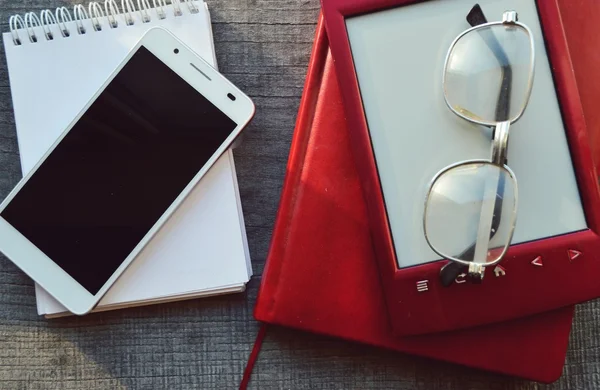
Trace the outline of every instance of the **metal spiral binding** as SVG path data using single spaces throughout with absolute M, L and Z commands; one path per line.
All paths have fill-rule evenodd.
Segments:
M 153 0 L 153 4 L 154 8 L 157 12 L 159 19 L 165 19 L 166 17 L 166 13 L 164 9 L 165 5 L 166 7 L 166 2 L 163 0 Z M 157 4 L 158 2 L 158 6 Z
M 23 18 L 19 15 L 14 15 L 9 18 L 9 22 L 10 30 L 12 37 L 12 39 L 15 45 L 21 45 L 21 41 L 20 37 L 18 33 L 18 27 L 19 25 L 21 29 L 25 29 L 25 24 Z
M 180 16 L 182 15 L 182 11 L 180 5 L 181 4 L 180 0 L 171 0 L 174 10 L 174 15 L 176 16 Z
M 56 9 L 55 15 L 57 22 L 57 24 L 61 31 L 62 36 L 64 37 L 68 37 L 70 36 L 70 32 L 66 24 L 67 22 L 71 22 L 73 20 L 72 19 L 71 15 L 66 7 L 60 7 Z
M 142 19 L 142 23 L 146 23 L 151 21 L 151 17 L 149 12 L 150 8 L 150 4 L 149 4 L 148 0 L 137 0 L 138 8 L 140 12 Z
M 30 12 L 26 13 L 24 18 L 25 24 L 25 28 L 27 31 L 30 41 L 30 42 L 34 43 L 37 42 L 37 37 L 33 28 L 34 27 L 39 27 L 41 26 L 41 22 L 39 18 L 36 13 Z
M 102 26 L 100 22 L 100 18 L 104 18 L 104 12 L 102 8 L 98 2 L 93 1 L 89 3 L 88 7 L 88 11 L 92 25 L 95 31 L 100 31 L 102 30 Z
M 77 28 L 77 32 L 80 34 L 85 34 L 86 30 L 84 26 L 82 21 L 89 18 L 88 14 L 84 6 L 79 4 L 80 5 L 75 5 L 74 8 L 75 21 Z
M 125 17 L 125 21 L 127 26 L 133 25 L 134 23 L 133 14 L 135 11 L 135 5 L 134 5 L 132 0 L 121 0 L 121 3 L 122 11 Z
M 149 0 L 137 0 L 137 8 L 133 0 L 121 0 L 121 9 L 115 0 L 104 0 L 103 4 L 99 1 L 91 1 L 87 8 L 80 4 L 74 6 L 72 14 L 67 7 L 59 7 L 53 12 L 47 9 L 40 12 L 39 16 L 33 12 L 28 12 L 24 16 L 14 15 L 9 18 L 9 26 L 13 43 L 18 46 L 24 44 L 20 34 L 26 33 L 30 43 L 38 43 L 43 37 L 48 41 L 56 39 L 52 27 L 57 27 L 64 38 L 70 37 L 71 32 L 67 23 L 74 22 L 79 36 L 88 33 L 85 26 L 84 21 L 90 20 L 94 32 L 102 31 L 105 20 L 110 28 L 118 28 L 120 21 L 124 21 L 126 27 L 135 24 L 136 19 L 134 15 L 139 14 L 142 23 L 147 23 L 151 21 L 154 14 L 159 20 L 167 18 L 167 10 L 168 0 L 152 0 L 152 7 Z M 190 14 L 198 13 L 199 9 L 193 0 L 170 0 L 173 10 L 173 16 L 177 17 L 183 15 L 182 2 L 186 5 Z
M 40 16 L 41 14 L 41 18 L 42 28 L 44 32 L 45 36 L 47 40 L 53 40 L 54 38 L 52 31 L 49 26 L 52 25 L 56 25 L 58 24 L 56 19 L 53 13 L 49 10 L 42 10 Z
M 199 11 L 198 7 L 194 4 L 192 0 L 183 0 L 185 1 L 190 12 L 190 13 L 194 14 L 199 12 Z
M 114 28 L 118 27 L 118 22 L 117 17 L 119 13 L 118 7 L 115 1 L 116 0 L 105 0 L 104 5 L 107 16 L 109 23 L 110 28 Z

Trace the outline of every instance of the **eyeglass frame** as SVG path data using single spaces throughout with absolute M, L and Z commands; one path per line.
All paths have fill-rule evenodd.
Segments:
M 423 229 L 426 240 L 430 248 L 437 254 L 448 260 L 452 261 L 461 266 L 469 266 L 468 275 L 480 281 L 483 277 L 487 267 L 496 265 L 502 261 L 512 242 L 517 217 L 518 197 L 518 189 L 516 176 L 512 170 L 507 164 L 507 151 L 510 126 L 521 118 L 529 102 L 535 76 L 535 44 L 532 32 L 527 25 L 518 22 L 518 15 L 516 11 L 504 11 L 501 21 L 489 22 L 476 25 L 464 31 L 455 38 L 449 47 L 444 64 L 442 79 L 442 88 L 444 92 L 444 99 L 448 108 L 459 117 L 469 122 L 493 129 L 491 152 L 492 156 L 489 160 L 481 159 L 464 160 L 450 165 L 439 171 L 432 179 L 425 197 L 423 219 Z M 440 177 L 449 171 L 458 167 L 472 164 L 495 165 L 507 171 L 514 183 L 514 201 L 512 222 L 508 236 L 508 245 L 505 245 L 502 252 L 495 261 L 482 263 L 478 263 L 461 259 L 441 253 L 431 243 L 428 236 L 426 219 L 430 195 L 434 185 Z M 530 52 L 529 75 L 524 103 L 518 115 L 505 121 L 499 122 L 486 121 L 468 117 L 455 109 L 449 102 L 446 86 L 446 76 L 450 57 L 457 43 L 466 35 L 476 30 L 499 25 L 515 25 L 525 30 L 529 38 L 530 46 Z M 462 253 L 475 248 L 476 242 Z M 494 207 L 499 203 L 496 201 Z

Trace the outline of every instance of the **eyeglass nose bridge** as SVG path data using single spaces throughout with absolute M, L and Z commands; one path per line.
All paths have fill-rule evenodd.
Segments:
M 502 166 L 507 164 L 507 156 L 508 144 L 509 132 L 511 124 L 510 121 L 505 121 L 497 124 L 494 129 L 492 143 L 492 155 L 491 159 L 493 164 Z

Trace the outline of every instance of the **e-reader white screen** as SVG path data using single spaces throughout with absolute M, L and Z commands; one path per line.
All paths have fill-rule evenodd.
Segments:
M 490 159 L 491 130 L 471 124 L 452 113 L 445 104 L 442 87 L 442 72 L 447 51 L 456 36 L 470 27 L 465 18 L 475 3 L 471 0 L 432 0 L 347 18 L 346 24 L 359 86 L 377 165 L 399 266 L 403 268 L 438 260 L 439 256 L 427 245 L 423 230 L 423 213 L 426 194 L 434 175 L 450 164 L 469 159 Z M 513 244 L 531 241 L 586 229 L 586 223 L 577 185 L 555 87 L 535 2 L 531 0 L 478 0 L 489 22 L 501 20 L 504 10 L 517 10 L 520 22 L 529 25 L 535 41 L 535 78 L 529 104 L 522 118 L 511 126 L 508 153 L 508 164 L 515 173 L 518 183 L 518 212 Z

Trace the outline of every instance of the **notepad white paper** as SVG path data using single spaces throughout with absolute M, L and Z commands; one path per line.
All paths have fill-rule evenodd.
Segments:
M 133 10 L 125 12 L 114 7 L 112 16 L 100 15 L 97 7 L 85 9 L 94 10 L 96 18 L 91 19 L 79 11 L 80 20 L 16 30 L 17 35 L 6 32 L 3 36 L 8 66 L 22 168 L 24 174 L 31 169 L 148 29 L 157 26 L 165 27 L 210 63 L 216 63 L 209 12 L 206 4 L 200 0 L 166 5 L 159 9 Z M 96 311 L 200 296 L 243 291 L 252 273 L 232 151 L 228 151 L 216 163 L 179 208 L 99 303 Z M 53 315 L 63 313 L 67 310 L 36 284 L 38 314 Z M 69 30 L 69 36 L 64 37 L 60 30 Z M 48 40 L 45 33 L 50 31 L 54 39 Z M 110 21 L 116 21 L 119 25 L 111 29 Z M 99 31 L 93 27 L 96 22 L 102 27 Z M 127 25 L 127 20 L 133 20 L 133 25 Z M 82 26 L 86 33 L 79 33 Z M 15 36 L 20 44 L 14 44 Z M 151 20 L 143 23 L 145 17 Z

